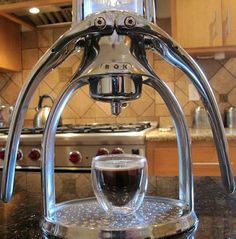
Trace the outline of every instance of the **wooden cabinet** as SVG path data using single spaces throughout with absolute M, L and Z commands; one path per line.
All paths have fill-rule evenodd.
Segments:
M 0 16 L 0 70 L 3 71 L 20 71 L 21 69 L 21 26 L 5 18 Z
M 172 35 L 183 47 L 188 49 L 201 48 L 203 49 L 206 48 L 216 49 L 216 51 L 223 50 L 231 50 L 226 47 L 236 46 L 236 14 L 235 16 L 236 7 L 235 0 L 207 0 L 209 1 L 201 0 L 172 0 L 171 13 L 172 11 L 172 20 L 171 24 L 172 28 Z
M 235 0 L 222 0 L 222 15 L 223 33 L 223 45 L 226 46 L 231 46 L 236 45 L 236 4 Z
M 172 35 L 183 47 L 188 48 L 201 47 L 218 46 L 222 45 L 222 38 L 221 15 L 221 0 L 207 0 L 209 1 L 201 0 L 172 0 Z
M 178 153 L 177 146 L 175 142 L 151 142 L 147 142 L 146 154 L 148 162 L 150 175 L 165 176 L 178 176 Z M 201 141 L 202 142 L 193 142 L 192 147 L 192 156 L 193 172 L 195 176 L 220 176 L 220 171 L 218 163 L 218 159 L 217 154 L 214 143 L 210 141 L 205 142 Z M 229 145 L 230 147 L 230 157 L 232 165 L 233 170 L 236 174 L 236 141 L 230 141 Z

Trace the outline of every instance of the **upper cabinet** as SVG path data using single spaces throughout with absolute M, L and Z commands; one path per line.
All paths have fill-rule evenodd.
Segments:
M 0 70 L 3 71 L 20 71 L 21 69 L 21 27 L 20 25 L 0 16 Z
M 236 7 L 235 0 L 171 0 L 171 11 L 172 13 L 171 18 L 172 35 L 183 47 L 188 49 L 195 48 L 213 48 L 218 49 L 222 48 L 236 45 L 236 14 L 235 16 Z
M 236 45 L 236 4 L 235 0 L 222 0 L 222 17 L 223 35 L 223 45 L 227 46 L 231 46 Z

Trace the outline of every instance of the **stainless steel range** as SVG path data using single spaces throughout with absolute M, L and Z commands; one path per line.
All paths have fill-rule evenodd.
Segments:
M 97 155 L 108 154 L 110 153 L 115 154 L 124 153 L 145 155 L 145 136 L 146 132 L 154 128 L 156 124 L 148 122 L 140 122 L 142 123 L 119 124 L 97 124 L 75 125 L 64 125 L 57 128 L 56 134 L 55 157 L 55 171 L 71 171 L 90 170 L 91 162 L 92 158 Z M 43 128 L 24 128 L 21 135 L 17 158 L 17 164 L 16 169 L 21 170 L 26 170 L 37 171 L 41 170 L 41 144 Z M 0 128 L 0 166 L 2 167 L 5 151 L 5 146 L 9 129 L 7 128 Z

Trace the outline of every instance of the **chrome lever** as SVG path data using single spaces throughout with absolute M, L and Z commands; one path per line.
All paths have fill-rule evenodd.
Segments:
M 219 109 L 213 92 L 204 74 L 193 59 L 178 45 L 172 44 L 168 44 L 168 41 L 159 40 L 155 39 L 153 42 L 154 49 L 155 49 L 170 63 L 179 68 L 187 75 L 194 85 L 202 99 L 204 105 L 208 113 L 209 118 L 216 146 L 222 179 L 225 188 L 228 193 L 233 193 L 235 189 L 235 184 L 234 179 L 231 168 L 229 158 L 228 145 L 224 130 L 224 127 Z
M 111 19 L 112 24 L 107 24 L 102 30 L 93 25 L 97 17 L 96 15 L 92 20 L 90 19 L 86 20 L 75 26 L 68 31 L 55 42 L 51 48 L 49 48 L 36 65 L 31 72 L 28 78 L 28 80 L 23 87 L 18 97 L 15 108 L 13 112 L 12 119 L 10 126 L 8 138 L 6 146 L 3 173 L 2 177 L 1 194 L 1 198 L 4 202 L 8 202 L 11 199 L 13 190 L 16 161 L 18 147 L 25 114 L 28 107 L 30 101 L 35 91 L 39 84 L 48 73 L 64 61 L 75 49 L 78 45 L 80 40 L 86 38 L 90 36 L 108 35 L 112 34 L 113 30 L 113 20 Z
M 138 37 L 143 34 L 144 40 L 147 48 L 151 48 L 161 56 L 168 62 L 174 66 L 182 70 L 189 78 L 193 83 L 198 91 L 207 110 L 209 116 L 218 155 L 219 162 L 222 180 L 227 192 L 233 193 L 235 189 L 235 184 L 229 160 L 228 155 L 228 146 L 226 138 L 224 131 L 224 127 L 214 94 L 204 74 L 196 63 L 186 51 L 165 32 L 160 28 L 156 25 L 153 24 L 142 18 L 138 18 L 138 17 L 129 13 L 130 16 L 134 17 L 136 22 L 136 26 L 131 29 L 127 27 L 123 24 L 121 20 L 117 20 L 116 30 L 118 34 L 123 35 L 130 35 Z
M 160 95 L 165 102 L 172 117 L 175 127 L 177 138 L 178 149 L 179 167 L 179 199 L 187 202 L 189 206 L 190 211 L 194 210 L 193 187 L 192 165 L 191 160 L 191 140 L 186 120 L 184 114 L 180 105 L 175 96 L 170 89 L 167 84 L 156 75 L 155 77 L 151 77 L 142 83 L 150 86 L 156 90 Z

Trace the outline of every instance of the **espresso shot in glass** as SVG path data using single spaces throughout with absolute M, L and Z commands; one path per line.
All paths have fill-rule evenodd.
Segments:
M 107 213 L 112 214 L 122 214 L 126 215 L 134 213 L 141 205 L 144 199 L 148 183 L 147 161 L 144 156 L 128 154 L 112 154 L 110 155 L 104 155 L 93 158 L 92 165 L 92 182 L 95 195 L 98 201 L 101 206 Z

